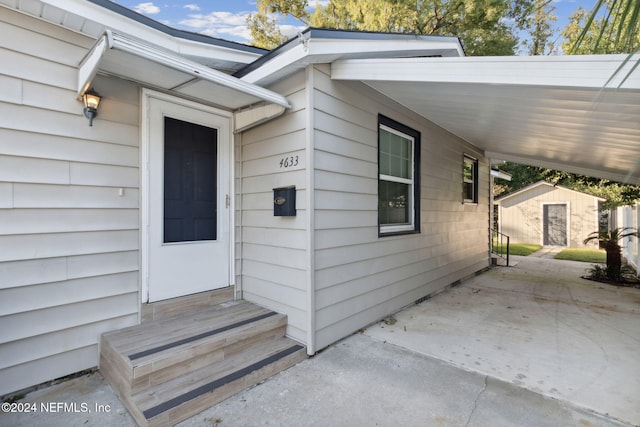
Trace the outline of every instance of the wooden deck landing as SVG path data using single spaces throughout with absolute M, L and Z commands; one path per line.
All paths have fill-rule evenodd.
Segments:
M 101 342 L 100 371 L 140 425 L 173 425 L 194 415 L 306 358 L 306 350 L 303 346 L 284 336 L 287 322 L 286 316 L 244 301 L 234 301 L 207 308 L 199 311 L 170 318 L 154 320 L 121 330 L 103 334 Z

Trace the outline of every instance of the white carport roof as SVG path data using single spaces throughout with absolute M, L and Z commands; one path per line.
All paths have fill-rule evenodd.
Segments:
M 635 70 L 624 83 L 620 76 L 627 76 L 637 57 L 625 64 L 626 55 L 598 55 L 594 56 L 422 58 L 384 59 L 346 59 L 333 62 L 331 70 L 332 79 L 361 81 L 485 151 L 486 156 L 496 161 L 504 160 L 557 169 L 640 185 L 640 70 Z M 623 70 L 614 74 L 621 65 Z

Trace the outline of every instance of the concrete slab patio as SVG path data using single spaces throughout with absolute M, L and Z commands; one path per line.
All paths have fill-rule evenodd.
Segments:
M 389 319 L 341 341 L 302 363 L 183 422 L 180 426 L 458 426 L 593 426 L 612 427 L 629 426 L 639 422 L 639 366 L 630 358 L 639 354 L 639 319 L 640 289 L 612 288 L 574 278 L 584 266 L 561 261 L 543 260 L 541 265 L 523 258 L 517 267 L 493 269 L 423 303 L 406 309 Z M 98 372 L 30 393 L 19 402 L 37 406 L 37 412 L 0 413 L 0 426 L 135 426 L 134 422 Z M 63 410 L 42 412 L 40 403 Z
M 478 276 L 417 306 L 408 308 L 395 315 L 392 321 L 382 322 L 366 330 L 367 335 L 450 363 L 456 366 L 498 379 L 636 425 L 640 423 L 640 289 L 613 286 L 582 279 L 591 264 L 536 257 L 514 257 L 518 262 L 515 267 L 500 267 Z

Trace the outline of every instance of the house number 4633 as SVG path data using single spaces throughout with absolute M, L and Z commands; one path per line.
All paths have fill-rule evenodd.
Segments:
M 298 165 L 299 163 L 299 156 L 295 155 L 297 156 L 291 156 L 282 158 L 280 161 L 280 168 L 285 168 L 294 167 Z

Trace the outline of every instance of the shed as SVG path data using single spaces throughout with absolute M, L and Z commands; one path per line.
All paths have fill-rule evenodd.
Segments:
M 583 240 L 591 233 L 599 230 L 599 203 L 605 201 L 605 199 L 543 181 L 539 181 L 513 193 L 496 199 L 495 203 L 498 207 L 498 217 L 499 231 L 509 236 L 512 243 L 521 243 L 540 244 L 545 246 L 584 247 Z M 592 243 L 588 245 L 592 247 L 598 243 Z

